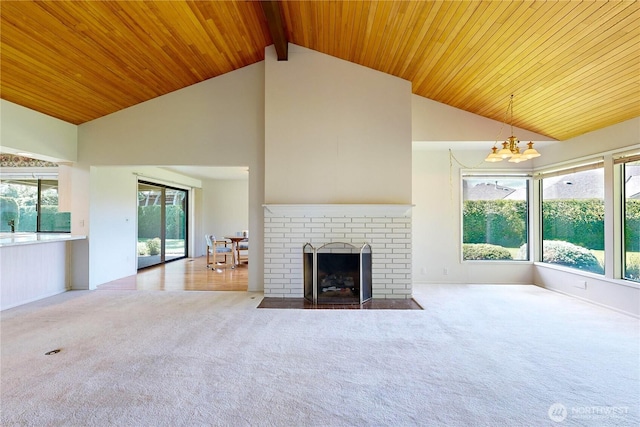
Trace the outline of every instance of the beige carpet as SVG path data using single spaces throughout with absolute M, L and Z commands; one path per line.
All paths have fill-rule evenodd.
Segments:
M 255 309 L 263 295 L 237 292 L 76 291 L 1 312 L 1 426 L 480 426 L 611 425 L 634 426 L 640 425 L 640 337 L 639 320 L 533 286 L 446 286 L 417 286 L 414 297 L 425 310 L 327 310 Z M 57 348 L 59 353 L 44 355 Z

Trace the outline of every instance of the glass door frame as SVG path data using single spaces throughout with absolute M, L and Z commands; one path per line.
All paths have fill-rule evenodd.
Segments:
M 164 264 L 176 260 L 188 258 L 189 246 L 189 190 L 173 186 L 145 180 L 139 179 L 137 183 L 137 193 L 139 194 L 141 185 L 156 188 L 160 193 L 160 228 L 159 232 L 160 246 L 160 257 L 159 262 L 140 266 L 140 248 L 138 247 L 136 254 L 138 258 L 137 265 L 138 270 L 145 268 Z M 183 203 L 182 201 L 184 222 L 181 230 L 184 235 L 184 251 L 181 256 L 173 257 L 167 260 L 167 233 L 166 196 L 167 190 L 171 190 L 180 192 L 184 194 Z M 139 245 L 140 222 L 139 201 L 137 207 L 138 224 L 136 244 Z

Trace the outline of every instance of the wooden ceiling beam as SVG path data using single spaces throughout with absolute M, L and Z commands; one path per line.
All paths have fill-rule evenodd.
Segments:
M 288 58 L 288 41 L 286 37 L 286 33 L 280 10 L 279 2 L 274 0 L 268 0 L 260 2 L 266 18 L 268 26 L 276 51 L 278 60 L 281 61 L 286 61 Z

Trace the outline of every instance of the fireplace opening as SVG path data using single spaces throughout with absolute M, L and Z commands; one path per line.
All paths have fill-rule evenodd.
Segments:
M 370 245 L 365 243 L 360 248 L 349 243 L 333 242 L 324 245 L 316 249 L 309 242 L 303 247 L 304 269 L 304 295 L 307 300 L 317 304 L 360 304 L 372 298 L 372 280 L 371 273 L 372 265 Z

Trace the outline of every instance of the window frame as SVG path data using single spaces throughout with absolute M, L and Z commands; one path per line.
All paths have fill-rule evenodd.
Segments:
M 534 239 L 535 227 L 533 227 L 534 213 L 534 184 L 533 175 L 530 171 L 488 170 L 461 170 L 459 182 L 460 186 L 459 192 L 460 206 L 459 211 L 460 219 L 459 251 L 460 263 L 503 263 L 511 265 L 518 264 L 533 264 L 534 260 Z M 477 260 L 465 259 L 463 250 L 464 240 L 464 181 L 468 178 L 474 178 L 479 179 L 488 178 L 509 179 L 521 179 L 526 180 L 526 207 L 527 211 L 526 216 L 525 232 L 527 249 L 527 259 L 502 259 L 498 260 L 484 259 Z
M 636 280 L 627 277 L 627 258 L 626 235 L 626 208 L 627 204 L 626 185 L 626 164 L 640 162 L 640 153 L 633 154 L 620 156 L 613 159 L 614 170 L 616 175 L 617 193 L 617 213 L 615 217 L 618 222 L 616 229 L 616 233 L 619 238 L 617 247 L 619 256 L 616 260 L 616 273 L 615 278 L 619 279 L 628 283 L 632 283 L 640 286 L 640 279 Z
M 8 172 L 0 174 L 0 182 L 19 180 L 33 181 L 36 189 L 36 201 L 35 205 L 36 221 L 36 226 L 34 231 L 19 231 L 19 232 L 42 233 L 69 234 L 72 230 L 42 230 L 42 192 L 46 189 L 43 189 L 43 182 L 48 182 L 55 181 L 58 195 L 58 213 L 63 213 L 60 211 L 59 196 L 60 186 L 59 175 L 57 172 L 41 171 L 42 168 L 25 168 L 25 171 L 15 172 Z
M 536 250 L 535 257 L 536 261 L 546 266 L 550 266 L 554 268 L 568 269 L 568 271 L 580 274 L 589 274 L 601 278 L 605 278 L 609 276 L 609 272 L 607 268 L 607 253 L 611 250 L 607 246 L 607 241 L 606 232 L 608 219 L 607 218 L 607 180 L 606 176 L 607 170 L 606 163 L 604 157 L 600 156 L 590 159 L 586 159 L 581 162 L 562 166 L 557 166 L 549 170 L 536 173 L 534 177 L 537 197 L 536 204 L 536 212 L 537 216 L 536 225 L 537 229 L 535 246 Z M 605 212 L 605 216 L 603 220 L 603 225 L 605 229 L 603 245 L 604 259 L 602 265 L 603 273 L 594 272 L 556 263 L 552 263 L 544 261 L 544 220 L 543 210 L 544 196 L 543 180 L 545 179 L 577 173 L 597 169 L 602 169 L 603 173 L 603 200 Z

